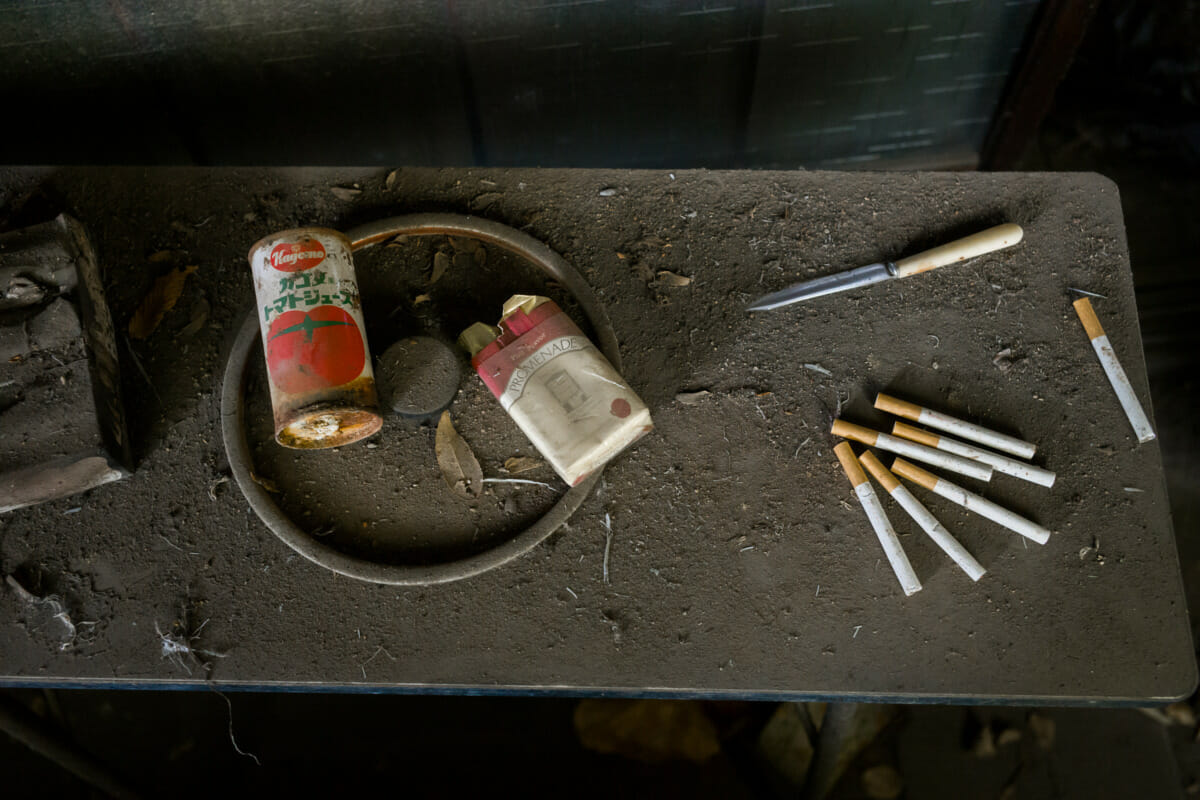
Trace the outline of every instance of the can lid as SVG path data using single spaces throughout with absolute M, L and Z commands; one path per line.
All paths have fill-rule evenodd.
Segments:
M 457 341 L 460 346 L 474 356 L 501 335 L 501 328 L 477 321 L 462 332 Z
M 506 300 L 503 306 L 501 321 L 510 316 L 518 311 L 522 311 L 528 314 L 541 305 L 550 302 L 550 298 L 542 296 L 518 294 L 512 296 Z

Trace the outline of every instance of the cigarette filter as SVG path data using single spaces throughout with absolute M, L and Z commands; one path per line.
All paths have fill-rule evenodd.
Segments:
M 1140 443 L 1145 443 L 1154 439 L 1156 435 L 1146 414 L 1137 398 L 1132 386 L 1111 345 L 1093 309 L 1089 299 L 1085 297 L 1078 300 L 1073 304 L 1112 387 Z
M 1037 448 L 1034 444 L 1009 436 L 1004 435 L 983 427 L 885 394 L 879 393 L 874 404 L 876 408 L 935 429 L 948 432 L 967 440 L 1025 459 L 1032 458 Z
M 867 479 L 849 443 L 844 441 L 833 449 L 840 461 L 871 524 L 894 572 L 906 596 L 920 591 L 922 587 L 877 496 Z
M 978 495 L 972 493 L 897 457 L 892 466 L 893 472 L 963 507 L 1040 544 L 1045 544 L 1050 536 L 1050 531 Z
M 902 438 L 991 466 L 995 471 L 1050 488 L 1057 478 L 1054 472 L 1014 459 L 908 425 L 897 421 L 893 426 L 893 434 Z
M 934 448 L 912 442 L 841 420 L 835 420 L 831 430 L 833 434 L 935 466 L 984 481 L 990 481 L 992 473 L 992 466 L 944 452 Z
M 968 552 L 928 510 L 879 460 L 872 452 L 866 451 L 860 457 L 860 461 L 867 470 L 950 558 L 974 581 L 978 581 L 987 570 Z

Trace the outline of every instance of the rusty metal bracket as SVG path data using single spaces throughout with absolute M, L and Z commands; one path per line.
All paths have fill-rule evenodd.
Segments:
M 245 372 L 260 336 L 257 312 L 251 308 L 231 350 L 224 377 L 221 402 L 222 430 L 228 459 L 237 484 L 255 512 L 278 538 L 305 558 L 344 576 L 379 584 L 413 586 L 446 583 L 468 578 L 502 565 L 530 551 L 566 522 L 599 482 L 602 469 L 568 492 L 542 517 L 530 527 L 493 548 L 462 559 L 430 565 L 391 565 L 351 556 L 325 544 L 299 528 L 276 504 L 267 491 L 251 478 L 252 459 L 244 421 Z M 616 335 L 607 314 L 583 277 L 551 248 L 531 236 L 498 222 L 453 214 L 433 213 L 392 217 L 355 228 L 348 232 L 354 251 L 371 247 L 399 235 L 449 235 L 475 238 L 522 257 L 570 291 L 586 315 L 605 357 L 620 371 L 621 363 Z

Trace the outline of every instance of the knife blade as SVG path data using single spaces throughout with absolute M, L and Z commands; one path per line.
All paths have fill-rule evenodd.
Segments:
M 820 296 L 866 286 L 895 278 L 903 278 L 950 264 L 956 263 L 1014 245 L 1022 239 L 1023 231 L 1019 225 L 1004 224 L 895 262 L 878 263 L 798 283 L 757 299 L 745 310 L 750 311 L 771 310 Z

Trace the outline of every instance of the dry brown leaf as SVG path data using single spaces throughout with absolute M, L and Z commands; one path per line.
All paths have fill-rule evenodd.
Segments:
M 873 800 L 894 800 L 900 796 L 904 788 L 904 782 L 902 777 L 896 769 L 889 765 L 883 764 L 871 767 L 865 770 L 860 777 L 863 788 L 869 798 Z
M 336 186 L 330 189 L 331 193 L 340 200 L 347 201 L 355 200 L 361 193 L 361 189 Z
M 200 331 L 207 321 L 210 311 L 210 306 L 206 298 L 200 297 L 193 306 L 191 319 L 188 324 L 179 334 L 185 338 L 193 336 Z
M 483 477 L 481 467 L 468 444 L 455 430 L 449 411 L 444 411 L 441 416 L 436 432 L 435 443 L 435 454 L 444 480 L 451 489 L 458 494 L 469 499 L 481 495 L 483 487 Z
M 153 333 L 164 317 L 176 304 L 182 292 L 187 276 L 199 269 L 195 264 L 174 269 L 157 280 L 133 315 L 128 328 L 130 336 L 135 339 L 145 339 Z
M 432 285 L 438 281 L 444 274 L 451 264 L 451 260 L 447 253 L 439 251 L 434 254 L 432 271 L 429 279 L 426 285 Z
M 545 463 L 539 460 L 529 457 L 519 456 L 521 457 L 510 457 L 504 463 L 504 469 L 507 473 L 515 475 L 542 467 Z
M 1034 740 L 1042 750 L 1049 750 L 1053 748 L 1056 731 L 1056 725 L 1054 720 L 1037 712 L 1031 712 L 1027 718 L 1027 723 L 1032 733 Z
M 392 190 L 395 186 L 399 177 L 399 170 L 392 170 L 387 176 L 385 180 L 385 188 L 388 190 Z
M 261 486 L 267 491 L 273 493 L 280 493 L 280 490 L 275 482 L 268 478 L 259 475 L 251 470 L 250 477 L 255 483 Z
M 422 303 L 429 302 L 431 299 L 431 295 L 427 294 L 422 294 L 413 299 L 413 305 L 416 306 Z
M 662 270 L 657 273 L 657 279 L 661 285 L 673 288 L 678 288 L 685 287 L 691 284 L 692 278 L 674 273 L 666 270 Z

